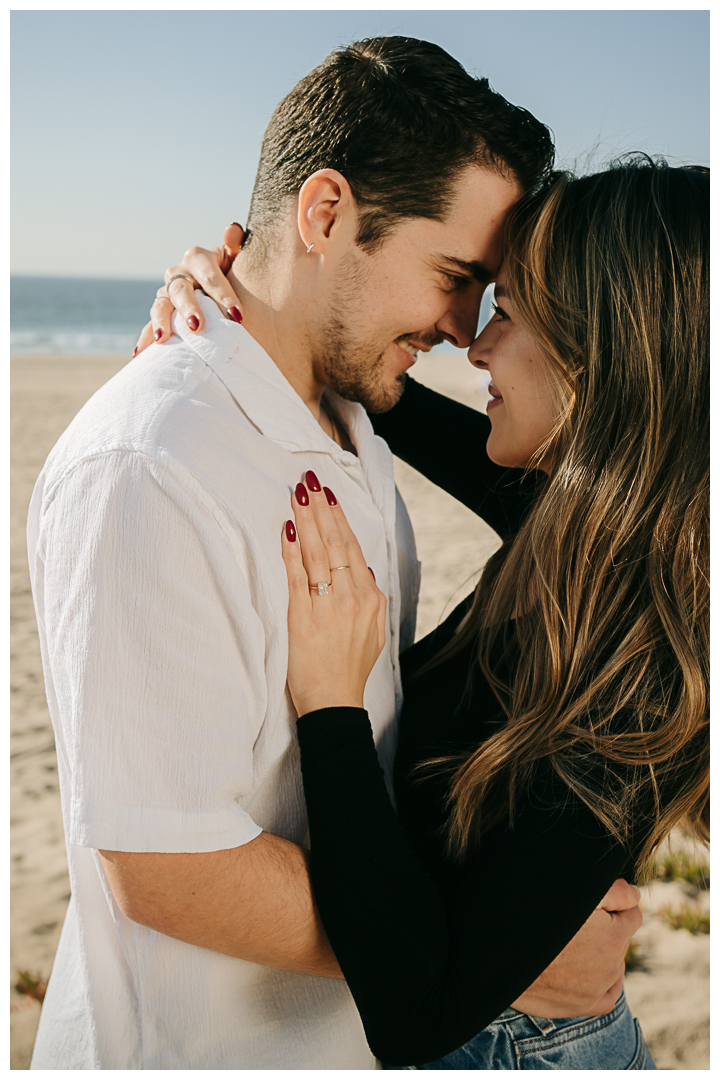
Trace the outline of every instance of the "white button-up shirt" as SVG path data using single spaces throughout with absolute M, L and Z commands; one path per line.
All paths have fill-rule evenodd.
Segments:
M 96 849 L 156 852 L 206 852 L 243 845 L 265 830 L 304 845 L 307 831 L 293 709 L 287 689 L 287 579 L 279 542 L 295 485 L 309 468 L 335 492 L 389 603 L 387 644 L 368 681 L 365 698 L 386 776 L 390 778 L 401 695 L 398 653 L 413 640 L 419 573 L 409 520 L 394 483 L 391 453 L 359 404 L 331 398 L 359 454 L 346 453 L 326 435 L 275 364 L 244 328 L 222 318 L 212 303 L 201 297 L 207 328 L 195 335 L 176 316 L 174 341 L 150 348 L 105 385 L 83 408 L 50 454 L 33 494 L 28 527 L 30 563 L 50 712 L 55 731 L 72 896 L 44 1006 L 32 1067 L 63 1069 L 356 1069 L 377 1067 L 344 982 L 277 971 L 184 943 L 133 923 L 122 914 L 108 886 Z

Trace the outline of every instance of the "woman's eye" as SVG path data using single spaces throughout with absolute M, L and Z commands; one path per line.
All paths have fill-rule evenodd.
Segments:
M 491 306 L 493 310 L 494 316 L 498 316 L 501 321 L 509 321 L 509 317 L 502 307 L 495 303 L 496 302 L 491 302 Z

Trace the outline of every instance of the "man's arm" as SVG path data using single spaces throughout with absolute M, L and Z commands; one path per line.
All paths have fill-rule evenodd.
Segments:
M 307 855 L 300 847 L 272 834 L 265 833 L 241 847 L 207 853 L 166 854 L 100 851 L 103 866 L 119 908 L 133 921 L 179 940 L 266 966 L 312 975 L 343 978 L 320 920 L 308 877 Z M 565 949 L 513 1005 L 521 1011 L 544 1016 L 601 1015 L 610 1011 L 620 995 L 627 944 L 642 922 L 637 889 L 620 879 Z
M 272 834 L 264 833 L 241 847 L 206 853 L 147 853 L 100 851 L 105 873 L 119 907 L 129 919 L 171 937 L 221 953 L 266 966 L 310 975 L 343 978 L 322 926 L 310 886 L 306 853 L 298 846 Z

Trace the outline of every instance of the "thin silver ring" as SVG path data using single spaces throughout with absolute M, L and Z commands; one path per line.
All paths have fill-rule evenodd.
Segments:
M 334 572 L 350 568 L 350 566 L 346 564 L 347 565 L 337 566 L 339 567 L 330 568 L 332 574 L 333 571 Z
M 169 294 L 169 286 L 174 280 L 179 279 L 183 279 L 189 282 L 194 288 L 194 284 L 193 280 L 186 275 L 182 274 L 177 274 L 172 276 L 165 284 L 166 291 L 168 299 L 170 299 Z

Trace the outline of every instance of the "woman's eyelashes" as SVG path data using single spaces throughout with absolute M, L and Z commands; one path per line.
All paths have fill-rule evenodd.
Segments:
M 509 316 L 505 310 L 501 306 L 494 302 L 491 302 L 491 306 L 494 312 L 494 316 L 498 316 L 501 321 L 509 320 Z

